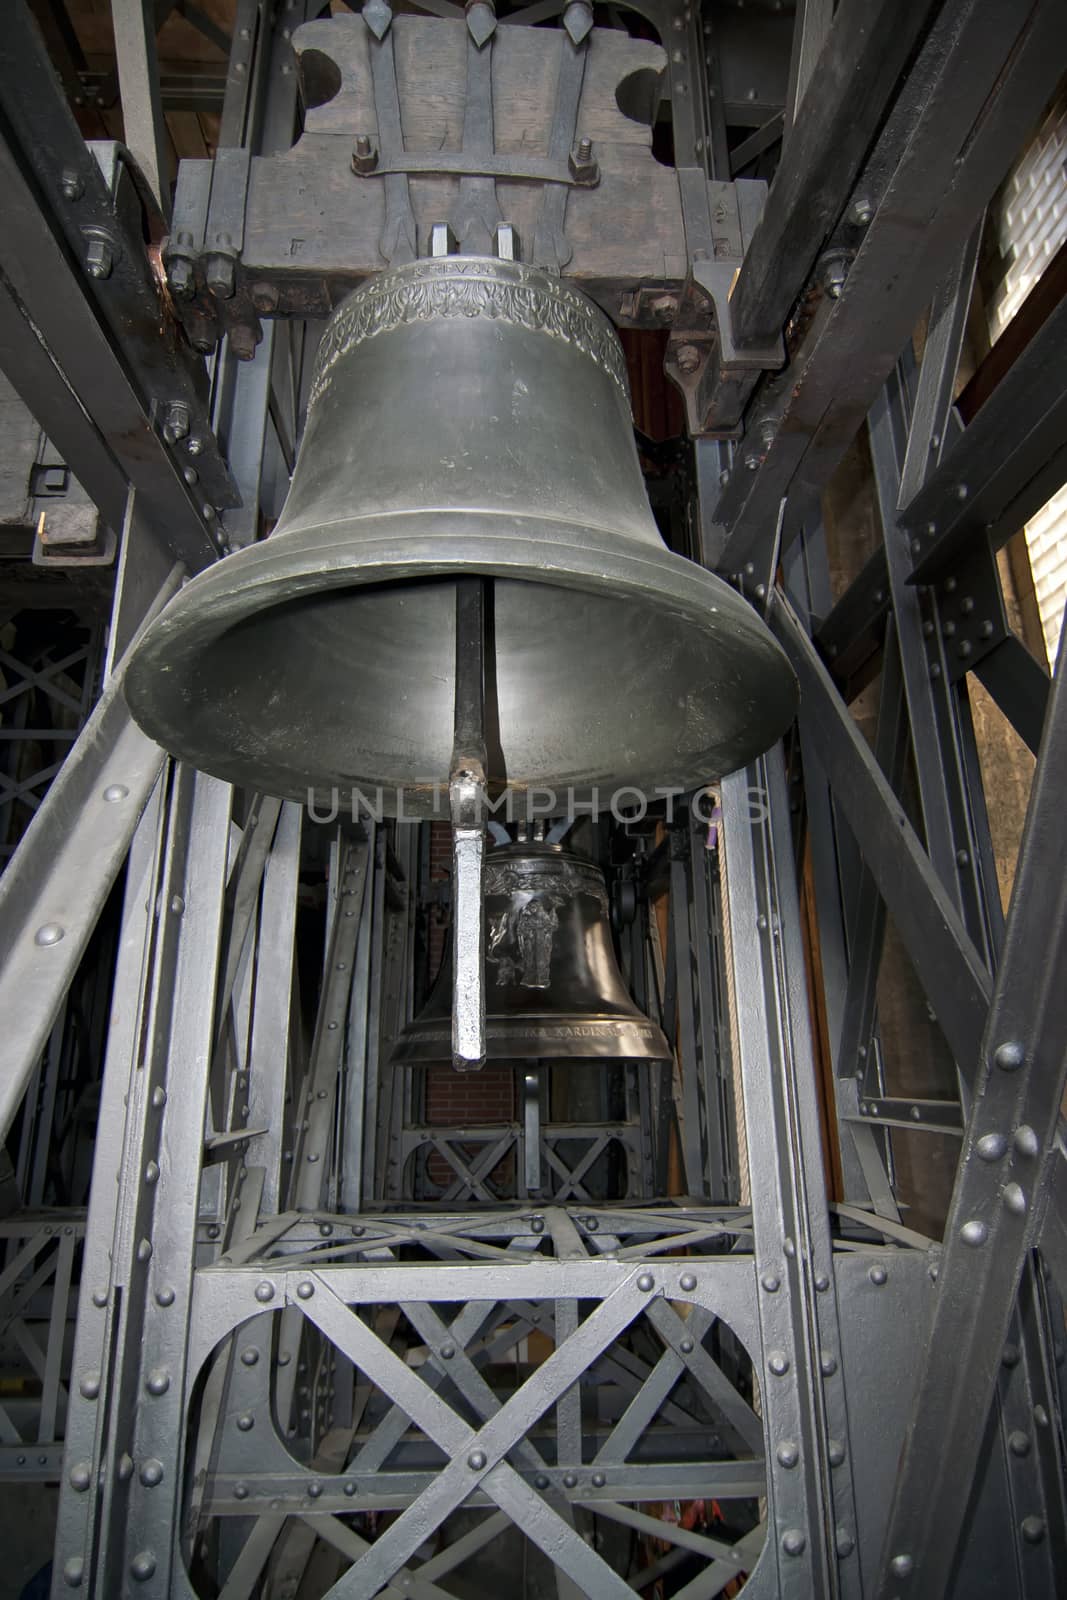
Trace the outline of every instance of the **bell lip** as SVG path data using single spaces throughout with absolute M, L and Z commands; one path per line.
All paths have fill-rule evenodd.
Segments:
M 550 1063 L 561 1060 L 581 1061 L 656 1062 L 673 1060 L 673 1053 L 662 1030 L 652 1021 L 633 1018 L 598 1018 L 580 1014 L 546 1017 L 516 1012 L 508 1014 L 506 1021 L 486 1020 L 486 1064 Z M 397 1037 L 385 1063 L 388 1068 L 447 1065 L 451 1063 L 451 1024 L 447 1018 L 441 1023 L 426 1024 L 421 1031 L 433 1038 L 411 1039 L 407 1034 L 418 1025 L 413 1022 Z M 617 1031 L 610 1037 L 582 1041 L 596 1047 L 574 1050 L 575 1039 L 545 1037 L 544 1028 L 590 1029 L 599 1022 Z M 619 1049 L 627 1039 L 640 1048 Z M 519 1030 L 528 1028 L 531 1035 L 523 1040 Z
M 331 590 L 474 574 L 626 597 L 669 614 L 692 626 L 710 628 L 714 617 L 729 631 L 746 636 L 755 654 L 762 655 L 763 701 L 774 737 L 756 741 L 728 766 L 716 767 L 714 760 L 677 774 L 677 789 L 699 787 L 747 764 L 782 736 L 794 718 L 799 697 L 796 677 L 783 650 L 751 607 L 718 576 L 661 546 L 646 546 L 626 536 L 555 520 L 512 513 L 421 510 L 352 518 L 325 525 L 276 531 L 272 536 L 202 570 L 180 590 L 134 647 L 123 678 L 127 704 L 140 727 L 171 753 L 217 778 L 301 801 L 330 792 L 311 783 L 274 782 L 225 749 L 206 754 L 191 737 L 185 702 L 185 678 L 200 655 L 235 625 L 268 606 Z M 404 814 L 414 817 L 446 814 L 426 796 L 413 794 Z M 638 785 L 647 775 L 619 773 L 612 778 Z M 353 784 L 378 782 L 373 774 L 353 775 Z M 387 531 L 369 538 L 364 530 L 376 524 Z M 362 534 L 354 548 L 351 535 Z

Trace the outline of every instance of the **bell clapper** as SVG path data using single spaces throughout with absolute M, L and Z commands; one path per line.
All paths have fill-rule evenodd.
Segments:
M 540 1154 L 540 1099 L 541 1075 L 536 1061 L 527 1062 L 522 1078 L 524 1146 L 524 1186 L 528 1198 L 539 1197 L 541 1189 Z
M 480 577 L 460 578 L 456 584 L 456 629 L 454 737 L 449 779 L 449 793 L 453 840 L 453 921 L 454 935 L 452 1061 L 457 1071 L 479 1070 L 485 1063 L 485 996 L 483 890 L 485 855 L 486 777 L 487 758 L 485 728 L 485 580 Z

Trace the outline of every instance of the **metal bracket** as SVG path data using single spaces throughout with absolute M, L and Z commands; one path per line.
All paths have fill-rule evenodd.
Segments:
M 953 572 L 938 585 L 938 603 L 946 668 L 949 680 L 955 684 L 1011 635 L 996 560 L 988 535 L 982 533 L 975 538 L 965 557 L 956 563 Z
M 396 174 L 415 175 L 478 177 L 489 179 L 549 183 L 581 188 L 595 188 L 600 180 L 599 169 L 593 161 L 589 170 L 583 170 L 580 164 L 570 156 L 561 161 L 535 155 L 498 153 L 481 154 L 467 149 L 424 152 L 406 151 L 390 160 L 379 157 L 372 168 L 353 168 L 357 175 L 367 178 L 381 178 Z
M 494 149 L 495 139 L 492 74 L 493 38 L 496 28 L 495 8 L 484 0 L 472 0 L 467 9 L 467 73 L 461 160 L 471 162 L 474 169 L 461 178 L 457 201 L 452 213 L 452 223 L 462 254 L 485 255 L 491 252 L 495 231 L 502 219 L 497 200 L 494 177 L 476 169 L 491 167 L 495 160 Z
M 557 93 L 549 142 L 549 161 L 556 164 L 564 163 L 574 149 L 588 50 L 588 34 L 575 43 L 567 32 L 560 42 L 561 52 Z M 559 273 L 571 258 L 572 250 L 565 237 L 564 228 L 569 193 L 567 182 L 549 181 L 544 186 L 540 215 L 534 233 L 532 260 L 537 265 Z M 568 172 L 568 181 L 574 181 L 572 168 Z
M 700 167 L 679 169 L 678 175 L 690 268 L 666 352 L 665 371 L 685 399 L 688 430 L 695 436 L 736 437 L 744 410 L 758 377 L 785 364 L 785 350 L 781 337 L 757 346 L 738 347 L 734 342 L 729 299 L 745 250 L 759 222 L 766 200 L 767 184 L 756 180 L 708 181 Z
M 394 160 L 394 152 L 403 150 L 403 139 L 391 25 L 391 9 L 382 2 L 376 5 L 377 17 L 365 7 L 363 13 L 370 35 L 368 43 L 379 145 L 378 166 L 387 170 Z M 399 266 L 414 260 L 417 255 L 417 230 L 411 203 L 407 176 L 400 170 L 385 172 L 385 220 L 378 250 L 389 266 Z

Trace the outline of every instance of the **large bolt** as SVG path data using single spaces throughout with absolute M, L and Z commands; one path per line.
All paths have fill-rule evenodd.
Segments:
M 167 266 L 168 280 L 172 295 L 177 299 L 185 299 L 191 297 L 194 289 L 194 276 L 192 263 L 186 257 L 178 257 L 170 261 Z
M 352 170 L 358 175 L 367 175 L 374 172 L 378 164 L 379 157 L 378 151 L 369 135 L 362 133 L 356 136 L 351 159 Z
M 173 444 L 187 437 L 190 431 L 190 408 L 185 402 L 174 402 L 168 407 L 164 429 L 164 435 L 168 443 Z
M 568 160 L 569 169 L 576 183 L 587 185 L 594 185 L 599 179 L 599 164 L 593 159 L 591 138 L 582 137 L 570 152 Z
M 215 298 L 222 299 L 231 298 L 235 291 L 235 266 L 233 255 L 227 252 L 232 249 L 228 236 L 224 236 L 218 241 L 224 248 L 208 254 L 205 275 L 205 279 L 208 289 Z
M 89 239 L 86 252 L 85 267 L 88 275 L 97 280 L 107 279 L 111 274 L 114 264 L 114 254 L 109 242 L 100 236 Z

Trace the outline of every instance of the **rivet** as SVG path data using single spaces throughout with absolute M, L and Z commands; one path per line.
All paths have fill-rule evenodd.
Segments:
M 679 1348 L 683 1354 L 688 1354 L 692 1352 L 694 1348 L 694 1342 L 691 1337 L 685 1336 L 680 1341 Z
M 795 1257 L 796 1249 L 794 1242 L 791 1237 L 787 1236 L 783 1242 L 783 1251 L 786 1256 L 791 1259 Z
M 109 1297 L 107 1289 L 97 1289 L 92 1292 L 92 1304 L 98 1308 L 105 1308 L 108 1303 Z
M 257 1348 L 253 1346 L 248 1346 L 242 1351 L 241 1358 L 244 1365 L 251 1367 L 257 1364 L 259 1359 L 259 1352 Z
M 994 1132 L 982 1136 L 976 1143 L 975 1149 L 982 1161 L 991 1162 L 1001 1159 L 1007 1151 L 1008 1141 L 1003 1134 Z
M 145 1169 L 144 1180 L 147 1185 L 152 1186 L 158 1181 L 160 1174 L 160 1169 L 158 1163 L 153 1160 L 148 1162 Z
M 261 1281 L 255 1288 L 255 1298 L 262 1303 L 266 1303 L 273 1299 L 275 1292 L 275 1288 L 272 1282 L 266 1281 Z
M 172 896 L 170 903 L 170 909 L 174 915 L 180 915 L 184 912 L 185 906 L 185 899 L 180 895 L 176 894 Z
M 468 1456 L 467 1463 L 471 1470 L 476 1471 L 480 1471 L 484 1469 L 487 1464 L 487 1457 L 484 1451 L 480 1450 L 474 1450 Z
M 314 1295 L 314 1284 L 309 1280 L 305 1280 L 297 1285 L 297 1294 L 300 1299 L 308 1299 Z
M 690 1292 L 696 1289 L 697 1281 L 695 1274 L 688 1272 L 682 1274 L 679 1281 L 680 1287 L 683 1291 Z
M 34 937 L 37 946 L 48 947 L 56 945 L 63 939 L 65 930 L 57 923 L 47 923 L 38 928 Z
M 155 1458 L 149 1458 L 142 1465 L 139 1475 L 141 1484 L 147 1487 L 155 1487 L 163 1480 L 164 1470 L 162 1462 Z
M 166 1091 L 162 1086 L 158 1086 L 152 1091 L 151 1101 L 153 1108 L 160 1109 L 166 1104 L 167 1096 Z
M 827 1458 L 831 1467 L 837 1467 L 843 1464 L 845 1457 L 845 1447 L 843 1442 L 831 1438 L 828 1442 L 827 1453 Z
M 542 1473 L 537 1475 L 534 1480 L 534 1487 L 542 1491 L 549 1487 L 549 1480 L 548 1476 Z
M 914 1561 L 910 1554 L 904 1553 L 899 1553 L 890 1560 L 890 1569 L 894 1576 L 901 1577 L 909 1577 L 914 1569 Z
M 1028 1435 L 1021 1430 L 1013 1430 L 1008 1436 L 1008 1446 L 1011 1453 L 1017 1457 L 1024 1457 L 1029 1454 L 1031 1447 L 1031 1441 Z
M 253 1414 L 246 1412 L 238 1416 L 236 1420 L 236 1425 L 239 1431 L 246 1432 L 251 1431 L 254 1426 L 254 1418 Z
M 441 1345 L 440 1352 L 441 1358 L 445 1360 L 451 1360 L 455 1355 L 455 1345 L 449 1342 L 447 1342 Z
M 601 1471 L 594 1471 L 591 1477 L 591 1482 L 594 1487 L 600 1488 L 605 1486 L 606 1482 L 606 1475 Z
M 1020 1185 L 1014 1181 L 1004 1185 L 1003 1198 L 1006 1209 L 1014 1215 L 1019 1216 L 1024 1216 L 1028 1208 L 1026 1196 Z
M 84 1375 L 79 1384 L 79 1391 L 83 1398 L 94 1400 L 99 1396 L 101 1379 L 99 1372 L 93 1371 Z
M 994 1053 L 994 1063 L 1001 1070 L 1008 1072 L 1017 1070 L 1022 1066 L 1025 1059 L 1025 1051 L 1023 1045 L 1016 1041 L 1006 1041 L 998 1046 Z
M 138 1244 L 136 1253 L 138 1261 L 142 1263 L 146 1262 L 151 1258 L 153 1251 L 153 1247 L 149 1239 L 146 1237 L 140 1240 Z
M 175 1299 L 175 1291 L 171 1286 L 165 1285 L 156 1291 L 155 1298 L 158 1305 L 162 1308 L 166 1308 L 172 1305 Z
M 830 1283 L 829 1277 L 825 1274 L 819 1273 L 814 1280 L 814 1284 L 816 1291 L 821 1293 L 825 1292 L 829 1289 Z
M 578 1481 L 576 1472 L 571 1471 L 565 1472 L 562 1480 L 565 1487 L 569 1489 L 575 1488 Z
M 132 1560 L 130 1566 L 130 1573 L 135 1580 L 143 1582 L 149 1580 L 154 1574 L 156 1570 L 156 1560 L 154 1554 L 149 1550 L 142 1550 Z
M 843 1528 L 837 1528 L 835 1539 L 836 1552 L 839 1558 L 844 1559 L 851 1555 L 855 1548 L 855 1542 L 849 1531 Z
M 783 1468 L 790 1469 L 795 1468 L 799 1461 L 799 1449 L 796 1443 L 790 1439 L 779 1444 L 776 1451 L 776 1459 Z
M 654 1279 L 652 1273 L 644 1272 L 637 1279 L 637 1288 L 643 1292 L 650 1292 L 654 1287 Z
M 1002 1365 L 1008 1368 L 1013 1368 L 1018 1364 L 1020 1357 L 1020 1353 L 1018 1347 L 1014 1344 L 1010 1342 L 1005 1344 L 1001 1357 Z
M 1033 1416 L 1036 1424 L 1043 1428 L 1049 1426 L 1049 1418 L 1048 1413 L 1044 1406 L 1040 1404 L 1036 1404 L 1033 1408 Z M 1018 1360 L 1017 1354 L 1015 1359 Z
M 868 1276 L 871 1283 L 877 1286 L 881 1286 L 885 1284 L 887 1280 L 887 1271 L 885 1267 L 879 1264 L 874 1264 L 869 1270 Z
M 831 1376 L 837 1371 L 837 1362 L 835 1357 L 831 1353 L 825 1352 L 821 1355 L 820 1364 L 821 1371 L 824 1376 Z
M 783 1376 L 789 1371 L 790 1365 L 788 1357 L 782 1352 L 776 1351 L 771 1354 L 768 1360 L 768 1367 L 771 1373 L 777 1376 Z
M 322 1484 L 316 1480 L 308 1484 L 307 1489 L 308 1495 L 312 1498 L 317 1498 L 321 1496 L 322 1492 Z
M 1020 1530 L 1027 1543 L 1038 1544 L 1043 1541 L 1045 1534 L 1045 1523 L 1041 1517 L 1034 1515 L 1024 1518 L 1020 1526 Z
M 80 1587 L 83 1581 L 84 1565 L 82 1558 L 78 1557 L 71 1557 L 65 1563 L 63 1569 L 64 1582 L 70 1587 L 75 1588 Z
M 148 1393 L 157 1397 L 166 1393 L 170 1385 L 170 1375 L 164 1368 L 157 1368 L 151 1371 L 146 1380 L 145 1386 Z
M 91 1467 L 88 1462 L 83 1461 L 77 1463 L 72 1466 L 68 1475 L 70 1484 L 76 1491 L 81 1492 L 87 1491 L 92 1480 Z
M 234 1497 L 239 1500 L 247 1499 L 249 1492 L 247 1484 L 242 1481 L 234 1484 Z
M 1030 1126 L 1024 1124 L 1017 1129 L 1014 1136 L 1014 1144 L 1019 1153 L 1031 1158 L 1037 1155 L 1039 1151 L 1039 1141 L 1035 1132 Z
M 780 1279 L 775 1273 L 766 1273 L 761 1280 L 761 1284 L 765 1292 L 772 1294 L 777 1292 L 780 1287 Z
M 789 1529 L 782 1535 L 781 1546 L 785 1554 L 794 1557 L 800 1556 L 806 1548 L 806 1539 L 804 1533 L 798 1529 Z
M 974 1249 L 980 1247 L 987 1241 L 989 1230 L 987 1224 L 980 1219 L 971 1219 L 963 1225 L 960 1231 L 960 1236 L 963 1242 Z
M 105 802 L 112 803 L 118 802 L 126 798 L 130 792 L 126 785 L 119 784 L 108 785 L 103 791 L 102 797 Z
M 354 1497 L 357 1491 L 357 1485 L 355 1480 L 347 1480 L 344 1485 L 344 1494 L 349 1497 Z

